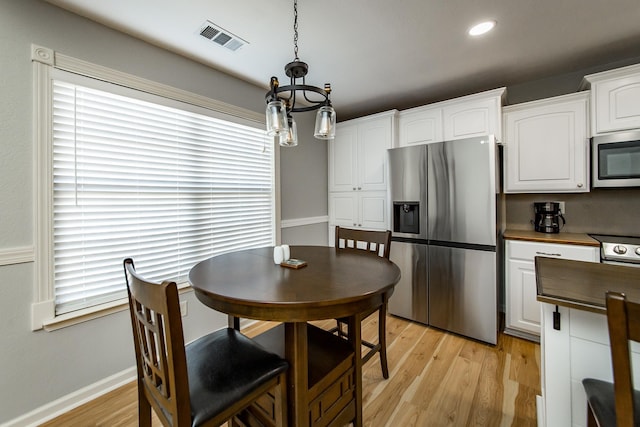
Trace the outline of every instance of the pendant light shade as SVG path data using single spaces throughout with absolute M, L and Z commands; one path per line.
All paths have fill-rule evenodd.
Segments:
M 296 123 L 293 118 L 289 118 L 288 123 L 288 130 L 280 135 L 280 139 L 279 144 L 285 147 L 293 147 L 298 145 L 297 127 Z
M 266 127 L 267 135 L 274 136 L 285 134 L 288 130 L 288 126 L 286 108 L 283 102 L 279 100 L 273 100 L 268 103 L 266 109 Z
M 327 140 L 334 139 L 335 135 L 336 123 L 336 113 L 334 109 L 330 106 L 324 106 L 317 110 L 316 116 L 314 138 Z
M 288 147 L 297 145 L 297 132 L 296 125 L 291 116 L 292 113 L 313 111 L 317 110 L 314 134 L 315 138 L 327 140 L 335 138 L 336 113 L 330 102 L 331 85 L 327 83 L 321 88 L 307 84 L 305 80 L 309 68 L 307 64 L 298 58 L 298 21 L 297 0 L 294 0 L 294 60 L 285 66 L 285 73 L 290 79 L 290 85 L 280 86 L 277 77 L 273 76 L 270 81 L 270 89 L 264 97 L 267 103 L 266 114 L 266 122 L 267 134 L 271 136 L 280 136 L 280 145 Z M 296 106 L 296 99 L 301 101 Z

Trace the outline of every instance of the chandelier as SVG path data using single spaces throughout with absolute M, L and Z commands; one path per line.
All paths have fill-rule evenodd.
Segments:
M 298 145 L 297 128 L 292 113 L 312 111 L 317 109 L 315 125 L 314 137 L 318 139 L 333 139 L 335 135 L 336 115 L 329 98 L 331 86 L 328 82 L 321 88 L 305 84 L 305 77 L 308 72 L 308 65 L 298 58 L 298 21 L 297 0 L 294 0 L 294 60 L 285 66 L 285 73 L 290 79 L 290 85 L 280 86 L 277 77 L 271 77 L 269 91 L 265 97 L 267 103 L 266 112 L 266 120 L 267 134 L 271 136 L 278 136 L 280 145 L 287 147 Z M 296 105 L 296 100 L 300 101 L 301 96 L 303 103 Z

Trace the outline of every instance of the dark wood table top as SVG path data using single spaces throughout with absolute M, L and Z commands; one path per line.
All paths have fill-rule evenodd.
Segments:
M 605 295 L 607 291 L 616 291 L 625 293 L 630 300 L 640 301 L 640 268 L 616 265 L 542 257 L 536 257 L 535 261 L 538 301 L 572 308 L 601 313 L 606 313 L 605 302 Z
M 334 247 L 314 246 L 291 246 L 291 257 L 306 261 L 308 266 L 298 269 L 289 269 L 273 263 L 273 247 L 253 249 L 229 253 L 207 259 L 194 266 L 188 276 L 198 299 L 210 307 L 233 316 L 263 320 L 275 320 L 285 322 L 300 322 L 350 316 L 357 312 L 364 311 L 380 303 L 381 294 L 390 295 L 400 278 L 400 270 L 395 264 L 385 259 L 370 254 L 338 251 Z

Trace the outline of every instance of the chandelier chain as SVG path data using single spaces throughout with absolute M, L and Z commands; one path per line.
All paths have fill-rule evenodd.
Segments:
M 299 60 L 298 53 L 298 15 L 297 4 L 297 0 L 294 0 L 294 52 L 294 56 L 296 61 Z

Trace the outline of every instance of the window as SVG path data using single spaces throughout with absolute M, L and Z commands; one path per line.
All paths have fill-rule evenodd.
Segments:
M 156 280 L 170 279 L 185 283 L 190 268 L 199 261 L 220 253 L 247 248 L 273 245 L 275 240 L 274 142 L 265 135 L 263 124 L 59 70 L 52 70 L 47 86 L 51 94 L 50 123 L 48 187 L 50 219 L 47 230 L 50 249 L 46 271 L 51 280 L 48 303 L 55 317 L 69 318 L 122 302 L 126 295 L 122 269 L 122 259 L 130 255 L 138 262 L 139 269 L 146 277 Z

